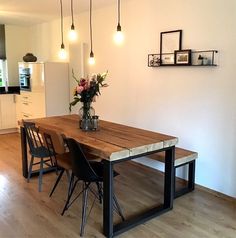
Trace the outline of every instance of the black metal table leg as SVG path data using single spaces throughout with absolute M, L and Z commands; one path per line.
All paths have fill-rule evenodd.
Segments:
M 26 135 L 24 127 L 20 127 L 21 137 L 21 143 L 22 159 L 22 173 L 25 178 L 29 177 L 28 176 L 28 168 L 27 151 L 27 146 Z
M 103 188 L 104 192 L 103 199 L 103 232 L 105 236 L 109 238 L 112 237 L 113 237 L 113 164 L 109 161 L 104 160 L 104 175 Z
M 175 151 L 175 147 L 171 147 L 170 149 L 166 150 L 165 155 L 165 173 L 164 192 L 164 208 L 168 208 L 172 209 L 173 208 L 174 192 L 174 180 L 175 176 L 174 169 L 174 161 Z
M 172 209 L 173 208 L 174 192 L 174 166 L 175 146 L 168 148 L 162 150 L 166 151 L 165 158 L 165 170 L 164 199 L 164 203 L 160 205 L 142 212 L 133 216 L 127 220 L 124 221 L 113 226 L 113 169 L 113 165 L 117 163 L 124 162 L 125 160 L 117 160 L 113 162 L 108 161 L 104 159 L 104 185 L 103 208 L 103 232 L 106 237 L 110 238 L 118 235 L 134 227 L 162 214 Z M 127 158 L 126 160 L 129 160 L 146 155 L 144 154 L 138 155 Z M 159 151 L 153 151 L 154 153 Z

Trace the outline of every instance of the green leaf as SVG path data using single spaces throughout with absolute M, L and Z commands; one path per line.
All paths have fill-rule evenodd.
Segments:
M 74 101 L 72 101 L 69 105 L 69 109 L 71 112 L 71 107 L 76 105 L 80 100 L 80 98 L 75 98 Z

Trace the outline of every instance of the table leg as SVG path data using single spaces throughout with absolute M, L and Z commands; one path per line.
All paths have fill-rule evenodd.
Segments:
M 103 193 L 103 232 L 106 237 L 113 237 L 113 164 L 109 161 L 104 160 L 104 170 Z
M 173 208 L 174 192 L 174 176 L 175 178 L 174 169 L 174 161 L 175 151 L 175 147 L 171 147 L 170 149 L 166 150 L 165 155 L 165 173 L 164 192 L 164 208 Z
M 28 168 L 27 151 L 27 146 L 26 135 L 24 127 L 20 127 L 21 137 L 21 143 L 22 159 L 22 173 L 25 178 L 29 177 L 28 176 Z

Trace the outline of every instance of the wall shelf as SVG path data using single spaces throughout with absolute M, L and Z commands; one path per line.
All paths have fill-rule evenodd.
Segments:
M 219 52 L 216 50 L 195 50 L 190 52 L 190 63 L 186 64 L 175 63 L 175 53 L 171 53 L 153 54 L 148 54 L 148 67 L 155 67 L 178 66 L 176 67 L 183 66 L 188 66 L 207 67 L 216 67 L 217 65 L 216 54 Z

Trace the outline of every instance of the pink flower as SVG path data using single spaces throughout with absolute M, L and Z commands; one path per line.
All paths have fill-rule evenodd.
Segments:
M 85 85 L 87 82 L 87 80 L 82 78 L 80 81 L 79 85 L 81 86 L 85 86 Z
M 77 85 L 76 90 L 79 95 L 84 89 L 84 87 L 82 86 L 78 86 Z

